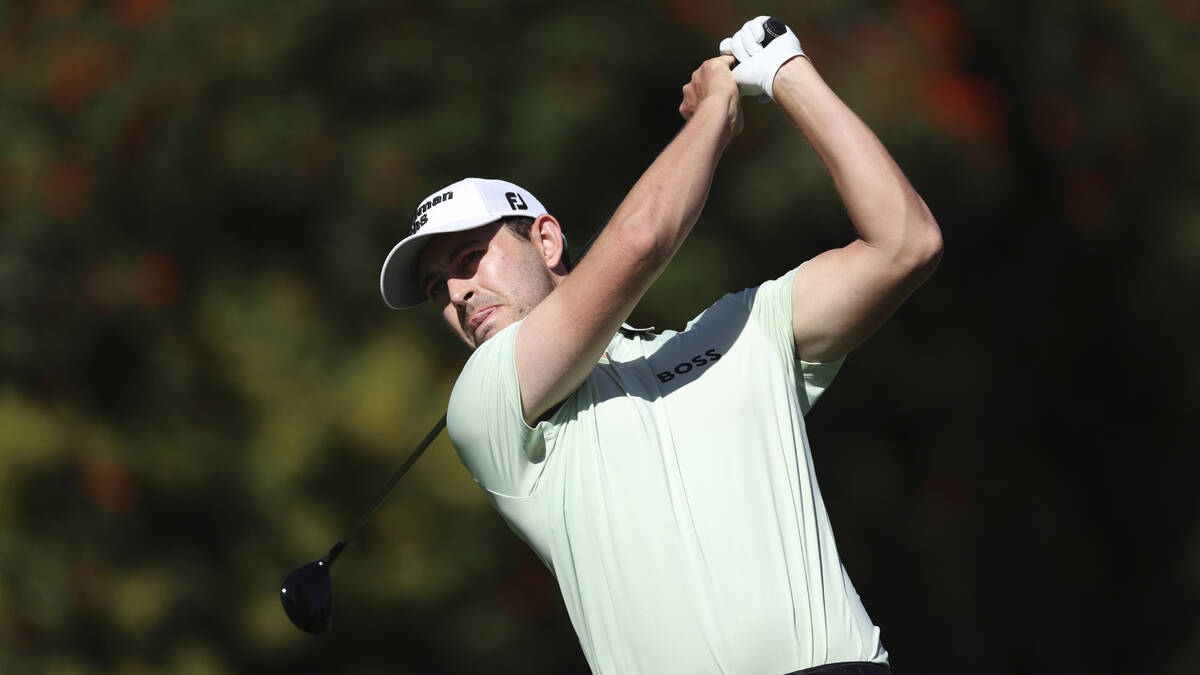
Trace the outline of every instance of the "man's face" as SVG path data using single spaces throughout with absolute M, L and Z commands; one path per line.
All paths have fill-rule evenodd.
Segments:
M 531 241 L 520 237 L 499 223 L 466 231 L 435 236 L 421 254 L 418 265 L 418 277 L 427 296 L 453 331 L 473 350 L 504 328 L 523 318 L 554 289 L 555 284 L 538 247 Z

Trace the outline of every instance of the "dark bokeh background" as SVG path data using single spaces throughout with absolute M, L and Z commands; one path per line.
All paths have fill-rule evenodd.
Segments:
M 279 608 L 278 584 L 288 570 L 325 552 L 438 417 L 465 353 L 426 311 L 388 311 L 377 295 L 378 267 L 424 195 L 464 175 L 507 177 L 535 191 L 562 220 L 575 247 L 587 240 L 677 128 L 678 89 L 721 38 L 755 14 L 777 14 L 795 28 L 823 75 L 882 137 L 941 222 L 947 246 L 941 269 L 885 328 L 849 359 L 838 381 L 809 418 L 816 461 L 845 562 L 901 673 L 1136 672 L 1195 673 L 1200 656 L 1200 558 L 1195 411 L 1200 407 L 1200 141 L 1200 4 L 1196 0 L 999 2 L 977 0 L 614 2 L 235 0 L 10 1 L 0 4 L 0 673 L 546 673 L 586 669 L 550 576 L 499 521 L 442 437 L 384 505 L 335 567 L 336 623 L 319 639 L 295 631 Z M 823 167 L 775 108 L 748 104 L 746 132 L 729 149 L 698 229 L 634 315 L 634 322 L 676 328 L 723 292 L 755 284 L 852 235 Z

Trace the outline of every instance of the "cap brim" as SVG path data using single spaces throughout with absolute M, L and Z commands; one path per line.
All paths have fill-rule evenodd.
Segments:
M 385 260 L 380 274 L 380 290 L 386 304 L 393 309 L 404 309 L 416 306 L 427 300 L 424 289 L 420 287 L 416 268 L 421 253 L 431 238 L 436 235 L 464 231 L 484 226 L 506 217 L 506 213 L 481 219 L 472 218 L 433 228 L 425 228 L 397 243 L 392 249 Z

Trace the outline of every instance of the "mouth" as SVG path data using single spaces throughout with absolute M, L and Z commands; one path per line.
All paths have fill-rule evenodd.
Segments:
M 499 306 L 493 305 L 484 307 L 474 312 L 469 316 L 466 327 L 469 333 L 477 337 L 477 332 L 479 328 L 486 320 Z

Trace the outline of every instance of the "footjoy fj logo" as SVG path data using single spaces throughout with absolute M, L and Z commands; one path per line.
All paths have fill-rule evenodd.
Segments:
M 454 195 L 453 191 L 447 191 L 443 193 L 435 196 L 421 204 L 416 211 L 415 217 L 409 234 L 414 234 L 423 226 L 428 222 L 428 215 L 426 212 L 433 207 L 445 201 L 452 199 Z
M 678 364 L 670 370 L 656 373 L 657 378 L 664 383 L 669 382 L 679 375 L 683 375 L 717 361 L 721 358 L 721 354 L 717 352 L 715 348 L 709 348 L 704 353 L 693 356 L 690 360 Z
M 527 204 L 519 194 L 514 192 L 506 192 L 505 195 L 512 209 L 517 210 L 527 210 L 528 208 Z

